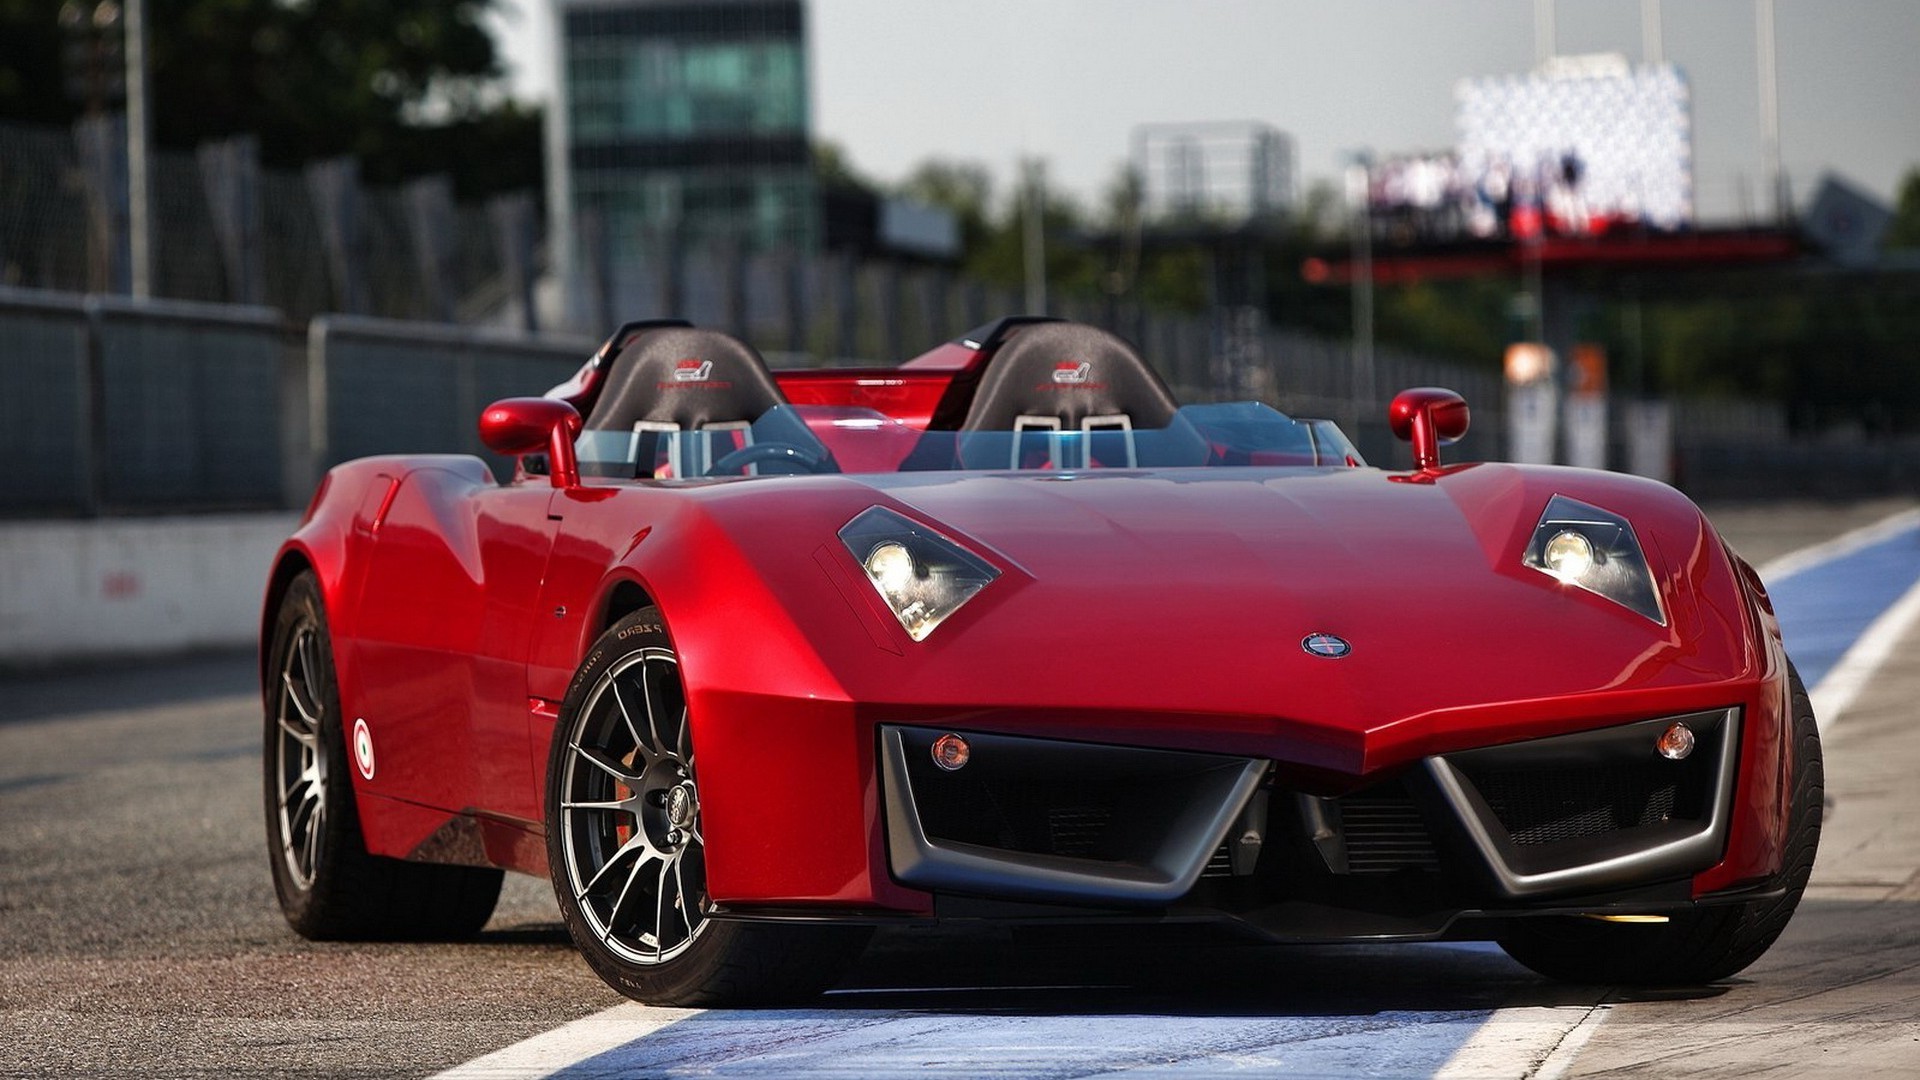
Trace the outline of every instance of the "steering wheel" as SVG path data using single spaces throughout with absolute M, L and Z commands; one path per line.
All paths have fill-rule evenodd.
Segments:
M 727 475 L 751 465 L 779 462 L 807 473 L 818 473 L 832 470 L 830 457 L 825 452 L 812 452 L 792 444 L 777 442 L 763 442 L 750 445 L 731 451 L 712 463 L 705 475 L 711 477 Z

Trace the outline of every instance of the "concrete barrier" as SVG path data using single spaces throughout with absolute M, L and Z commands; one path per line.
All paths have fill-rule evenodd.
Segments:
M 0 665 L 31 665 L 110 656 L 152 655 L 250 645 L 257 635 L 259 607 L 272 554 L 298 523 L 297 513 L 269 513 L 157 518 L 115 518 L 78 521 L 0 522 Z

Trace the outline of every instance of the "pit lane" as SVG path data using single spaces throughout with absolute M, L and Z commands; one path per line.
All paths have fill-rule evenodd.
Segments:
M 1313 1075 L 1557 1076 L 1608 1073 L 1743 1075 L 1768 1069 L 1909 1076 L 1920 1057 L 1920 769 L 1920 619 L 1920 527 L 1855 532 L 1913 504 L 1722 511 L 1714 516 L 1742 552 L 1765 568 L 1808 682 L 1853 678 L 1851 697 L 1827 723 L 1830 819 L 1812 889 L 1783 940 L 1750 971 L 1720 987 L 1644 996 L 1545 983 L 1485 946 L 1201 950 L 1139 934 L 1098 944 L 936 930 L 885 937 L 840 987 L 811 1009 L 768 1012 L 662 1010 L 621 1003 L 571 952 L 543 882 L 514 877 L 482 939 L 461 945 L 312 944 L 292 936 L 274 908 L 258 817 L 258 718 L 250 656 L 0 678 L 0 1075 L 423 1075 L 454 1067 L 458 1076 L 745 1075 L 1210 1075 L 1230 1070 Z

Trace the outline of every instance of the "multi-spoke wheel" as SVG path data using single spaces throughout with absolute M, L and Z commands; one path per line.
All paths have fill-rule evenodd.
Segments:
M 547 829 L 550 869 L 563 917 L 587 961 L 610 985 L 639 1000 L 661 1004 L 712 1004 L 772 1001 L 815 993 L 829 985 L 864 942 L 865 932 L 840 928 L 787 928 L 712 919 L 693 733 L 677 659 L 655 609 L 643 609 L 609 628 L 575 677 L 554 736 L 547 785 Z
M 304 936 L 317 939 L 465 937 L 477 932 L 487 921 L 498 896 L 503 874 L 498 869 L 414 863 L 368 855 L 363 841 L 350 778 L 326 617 L 316 579 L 307 571 L 291 581 L 276 615 L 268 650 L 264 752 L 263 756 L 265 811 L 272 874 L 279 901 L 290 926 Z
M 656 647 L 631 653 L 607 670 L 582 708 L 584 724 L 567 740 L 558 777 L 560 833 L 566 882 L 590 930 L 607 948 L 635 965 L 658 964 L 677 957 L 695 941 L 705 927 L 708 902 L 704 892 L 704 842 L 700 831 L 698 790 L 675 657 L 670 650 Z
M 300 890 L 312 889 L 326 817 L 325 793 L 330 758 L 322 749 L 322 713 L 317 688 L 321 686 L 319 629 L 315 623 L 303 621 L 295 626 L 280 666 L 274 713 L 278 731 L 270 734 L 269 769 L 274 782 L 274 811 L 277 815 L 280 853 L 292 883 Z

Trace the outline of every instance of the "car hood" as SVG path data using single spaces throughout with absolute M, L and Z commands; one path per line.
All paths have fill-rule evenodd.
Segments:
M 888 668 L 927 699 L 1015 709 L 1103 709 L 1272 717 L 1364 753 L 1347 735 L 1403 726 L 1402 739 L 1443 738 L 1448 714 L 1480 710 L 1479 725 L 1499 723 L 1490 706 L 1572 696 L 1571 713 L 1635 708 L 1634 692 L 1753 677 L 1747 622 L 1725 552 L 1696 509 L 1669 487 L 1611 474 L 1487 464 L 1430 476 L 1354 469 L 1103 471 L 858 478 L 885 504 L 935 526 L 1004 567 L 1004 576 Z M 1665 626 L 1522 565 L 1521 554 L 1550 497 L 1567 494 L 1627 515 L 1647 552 L 1669 615 Z M 1344 658 L 1317 656 L 1303 646 L 1316 634 L 1336 635 L 1352 647 Z

